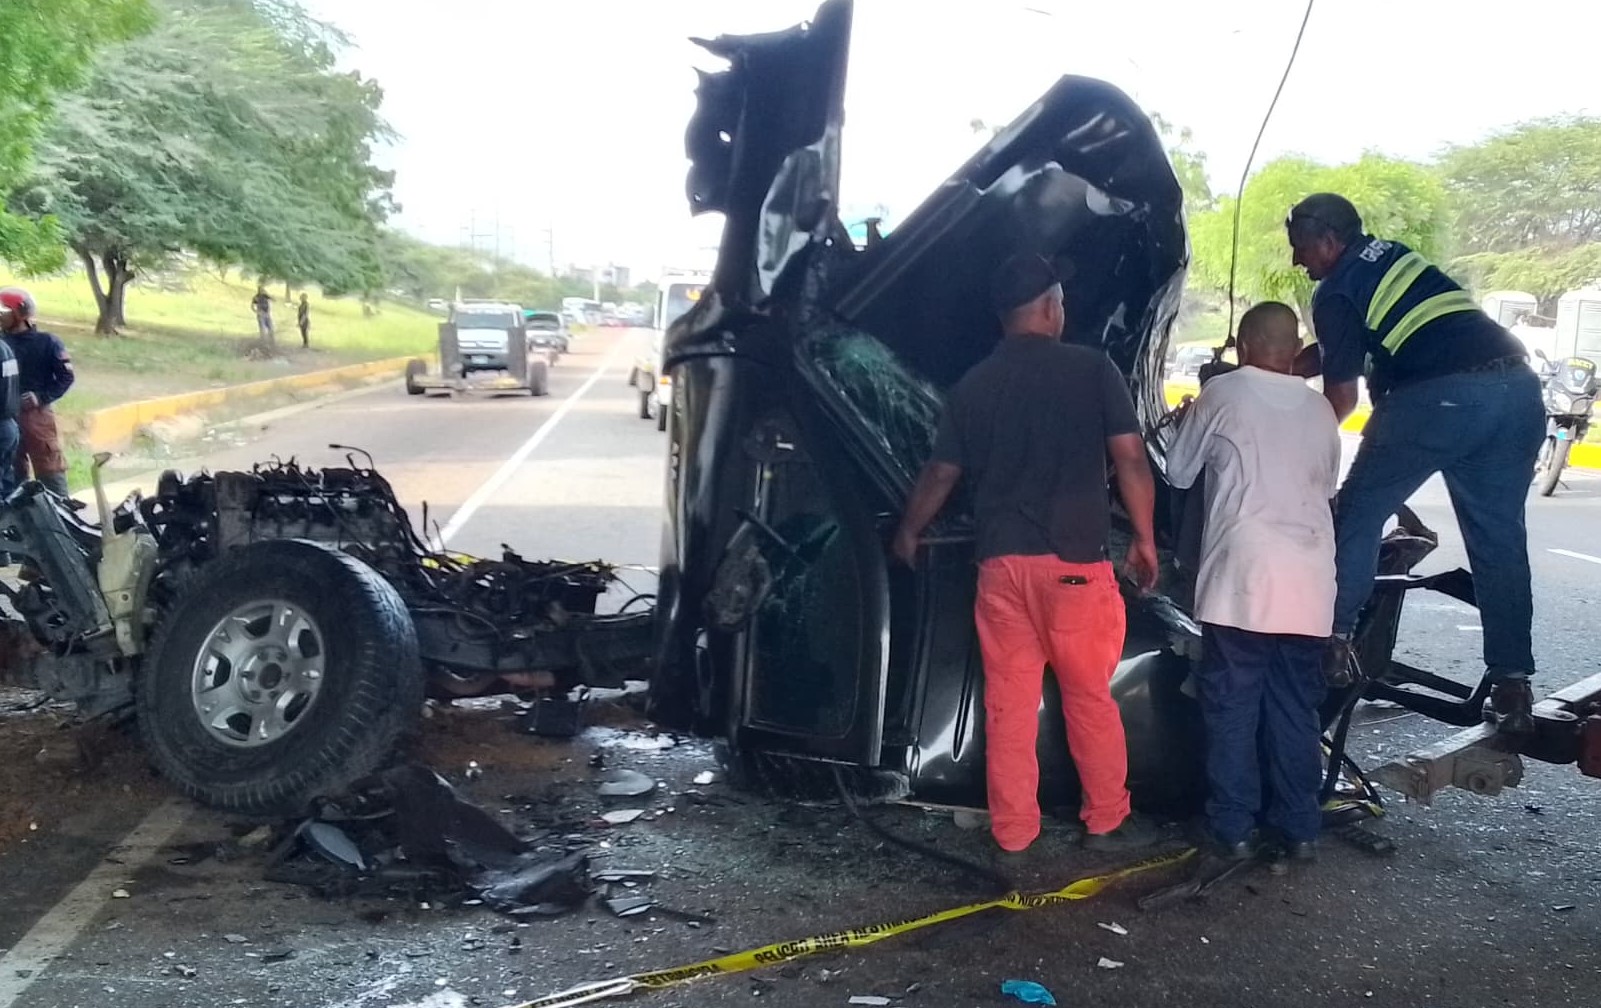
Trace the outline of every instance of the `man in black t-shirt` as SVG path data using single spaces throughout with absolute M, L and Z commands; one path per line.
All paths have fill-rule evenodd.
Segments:
M 1373 588 L 1381 535 L 1389 518 L 1431 475 L 1443 473 L 1463 536 L 1483 624 L 1483 656 L 1492 686 L 1491 701 L 1503 732 L 1532 732 L 1532 593 L 1525 524 L 1525 500 L 1546 426 L 1539 381 L 1515 338 L 1486 315 L 1459 285 L 1407 246 L 1366 235 L 1354 205 L 1336 194 L 1312 194 L 1291 210 L 1286 222 L 1293 262 L 1319 283 L 1312 304 L 1317 349 L 1305 355 L 1299 374 L 1323 374 L 1324 393 L 1342 421 L 1355 409 L 1358 380 L 1367 369 L 1373 408 L 1362 443 L 1337 499 L 1337 588 L 1329 671 L 1337 683 L 1348 664 L 1351 634 Z
M 980 567 L 975 615 L 984 663 L 987 779 L 992 833 L 1003 851 L 1024 851 L 1040 833 L 1036 744 L 1044 669 L 1049 663 L 1060 685 L 1069 746 L 1082 783 L 1086 847 L 1115 851 L 1154 841 L 1154 828 L 1130 814 L 1125 733 L 1108 683 L 1121 655 L 1125 614 L 1117 580 L 1105 552 L 1111 520 L 1106 468 L 1110 456 L 1135 534 L 1128 559 L 1142 590 L 1153 586 L 1158 572 L 1152 527 L 1154 490 L 1150 464 L 1126 383 L 1104 352 L 1062 343 L 1064 293 L 1048 262 L 1033 255 L 1013 257 L 995 274 L 992 303 L 1006 334 L 993 353 L 961 378 L 948 398 L 931 457 L 911 492 L 893 550 L 908 565 L 915 561 L 919 537 L 964 475 L 973 490 Z

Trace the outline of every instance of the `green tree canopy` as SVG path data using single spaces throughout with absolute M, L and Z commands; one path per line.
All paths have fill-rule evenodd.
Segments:
M 287 3 L 239 0 L 160 0 L 160 18 L 150 34 L 99 53 L 85 89 L 61 100 L 41 146 L 38 171 L 16 200 L 36 215 L 55 214 L 89 276 L 101 311 L 97 331 L 110 334 L 122 321 L 122 299 L 134 275 L 183 250 L 287 282 L 316 282 L 333 291 L 375 291 L 383 287 L 377 228 L 390 210 L 389 177 L 371 166 L 371 145 L 386 134 L 378 113 L 381 93 L 371 81 L 333 71 L 334 35 Z
M 1370 154 L 1349 165 L 1327 166 L 1301 157 L 1283 157 L 1267 163 L 1247 181 L 1241 206 L 1236 296 L 1244 301 L 1279 300 L 1306 308 L 1313 284 L 1292 262 L 1284 228 L 1285 217 L 1294 203 L 1316 191 L 1338 192 L 1350 199 L 1361 213 L 1368 233 L 1402 241 L 1428 257 L 1437 256 L 1445 224 L 1445 189 L 1432 170 L 1416 163 Z M 1215 208 L 1191 219 L 1192 277 L 1199 285 L 1224 293 L 1228 288 L 1235 206 L 1234 196 L 1220 197 Z
M 0 193 L 4 192 L 27 166 L 35 139 L 49 116 L 57 94 L 81 83 L 94 51 L 106 43 L 130 37 L 148 26 L 152 15 L 147 0 L 5 0 L 0 3 L 0 149 Z M 60 233 L 53 220 L 33 220 L 5 213 L 5 204 L 0 201 L 0 258 L 31 269 L 54 269 L 61 261 Z
M 1482 287 L 1525 290 L 1549 305 L 1558 295 L 1601 278 L 1601 123 L 1601 117 L 1564 117 L 1526 122 L 1496 133 L 1480 144 L 1450 148 L 1441 159 L 1440 168 L 1451 202 L 1451 247 L 1461 258 L 1455 263 Z
M 1198 215 L 1214 208 L 1217 204 L 1206 171 L 1206 155 L 1194 148 L 1192 132 L 1186 127 L 1177 127 L 1157 113 L 1153 113 L 1150 119 L 1166 146 L 1170 162 L 1184 195 L 1184 207 L 1186 219 L 1192 220 Z

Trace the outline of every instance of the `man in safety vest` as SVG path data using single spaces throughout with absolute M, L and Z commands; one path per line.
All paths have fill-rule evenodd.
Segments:
M 1331 669 L 1344 668 L 1358 614 L 1372 592 L 1381 535 L 1388 518 L 1432 475 L 1443 474 L 1465 542 L 1483 627 L 1483 655 L 1492 685 L 1491 704 L 1504 733 L 1532 732 L 1532 596 L 1525 521 L 1525 499 L 1546 425 L 1539 383 L 1518 340 L 1481 311 L 1468 293 L 1439 269 L 1402 244 L 1366 235 L 1355 207 L 1340 195 L 1321 193 L 1307 197 L 1291 210 L 1285 223 L 1295 263 L 1319 284 L 1311 304 L 1318 351 L 1297 370 L 1306 375 L 1322 373 L 1324 393 L 1342 422 L 1357 406 L 1357 382 L 1366 370 L 1373 407 L 1361 446 L 1337 498 L 1337 591 L 1330 653 Z

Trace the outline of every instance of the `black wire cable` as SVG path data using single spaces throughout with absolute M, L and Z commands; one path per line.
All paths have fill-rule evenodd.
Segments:
M 1017 889 L 1013 881 L 1002 873 L 977 862 L 912 839 L 895 834 L 864 814 L 851 795 L 840 766 L 836 765 L 832 767 L 836 787 L 843 803 L 854 819 L 885 841 L 929 859 L 942 863 L 996 886 L 1000 895 Z
M 1240 178 L 1234 210 L 1231 257 L 1228 290 L 1228 323 L 1224 349 L 1235 345 L 1234 325 L 1236 280 L 1239 245 L 1239 238 L 1243 192 L 1261 142 L 1298 55 L 1316 0 L 1308 0 L 1290 55 L 1252 146 Z

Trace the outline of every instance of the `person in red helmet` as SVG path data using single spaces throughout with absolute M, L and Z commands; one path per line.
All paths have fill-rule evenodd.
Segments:
M 39 330 L 35 325 L 36 305 L 31 295 L 20 287 L 0 288 L 0 333 L 15 357 L 19 373 L 20 411 L 18 418 L 20 445 L 14 463 L 17 480 L 27 479 L 30 463 L 33 477 L 53 492 L 64 498 L 69 496 L 66 475 L 67 465 L 52 404 L 67 392 L 75 378 L 69 353 L 60 339 L 53 334 Z

